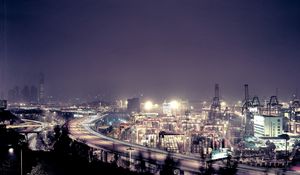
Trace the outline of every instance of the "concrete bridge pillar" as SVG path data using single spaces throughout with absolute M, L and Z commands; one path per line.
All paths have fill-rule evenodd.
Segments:
M 103 162 L 107 162 L 107 156 L 108 156 L 106 151 L 102 150 L 102 160 Z

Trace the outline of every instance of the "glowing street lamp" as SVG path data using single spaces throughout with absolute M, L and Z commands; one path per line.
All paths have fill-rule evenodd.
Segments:
M 23 175 L 23 158 L 22 147 L 20 151 L 20 157 L 21 155 L 20 160 L 21 158 L 20 163 L 20 174 Z M 10 155 L 14 155 L 14 148 L 10 148 L 9 147 L 8 152 Z
M 131 153 L 134 149 L 131 147 L 130 147 L 125 150 L 129 151 L 129 168 L 131 171 Z
M 9 148 L 8 152 L 10 152 L 8 153 L 12 155 L 14 153 L 14 149 L 13 148 Z
M 144 108 L 144 109 L 148 111 L 153 109 L 153 103 L 151 101 L 147 101 L 146 103 L 145 101 Z

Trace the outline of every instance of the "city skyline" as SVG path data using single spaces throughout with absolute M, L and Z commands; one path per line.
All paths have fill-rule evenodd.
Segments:
M 5 59 L 3 49 L 1 49 L 1 89 L 5 86 L 4 95 L 12 87 L 19 84 L 34 84 L 40 71 L 44 71 L 46 80 L 45 89 L 49 95 L 53 95 L 59 98 L 104 94 L 108 96 L 127 97 L 133 97 L 141 94 L 158 99 L 178 96 L 189 99 L 209 99 L 213 94 L 213 87 L 216 82 L 220 84 L 221 94 L 225 99 L 236 100 L 243 97 L 243 84 L 247 83 L 251 86 L 250 93 L 265 98 L 275 94 L 277 88 L 279 98 L 286 100 L 290 99 L 300 85 L 297 79 L 300 51 L 299 47 L 300 27 L 298 22 L 300 17 L 300 6 L 298 1 L 285 2 L 281 1 L 266 2 L 260 1 L 248 2 L 232 1 L 228 2 L 214 1 L 190 1 L 185 3 L 178 1 L 153 1 L 149 2 L 129 1 L 124 2 L 118 1 L 65 1 L 53 2 L 19 1 L 11 0 L 6 2 L 7 19 L 6 32 L 7 49 Z M 1 9 L 1 36 L 4 36 L 4 5 Z
M 292 175 L 300 173 L 300 105 L 299 82 L 300 48 L 300 0 L 253 0 L 249 1 L 233 0 L 53 0 L 0 0 L 0 174 L 52 175 L 79 174 L 99 175 L 103 174 L 120 175 L 257 175 Z

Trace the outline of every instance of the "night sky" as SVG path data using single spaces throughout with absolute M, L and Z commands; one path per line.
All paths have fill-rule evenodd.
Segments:
M 165 98 L 180 97 L 192 100 L 212 98 L 214 84 L 219 82 L 222 97 L 226 100 L 236 100 L 243 98 L 243 84 L 248 83 L 251 95 L 258 95 L 262 97 L 268 97 L 274 94 L 277 87 L 280 99 L 289 99 L 300 85 L 300 1 L 296 0 L 259 0 L 237 1 L 191 0 L 171 1 L 161 0 L 116 0 L 7 0 L 7 57 L 4 59 L 4 33 L 3 29 L 4 19 L 4 0 L 1 0 L 1 80 L 0 87 L 4 92 L 16 85 L 37 84 L 39 72 L 45 72 L 46 94 L 60 98 L 67 97 L 79 97 L 100 94 L 111 97 L 132 97 L 142 93 L 147 97 L 161 100 Z

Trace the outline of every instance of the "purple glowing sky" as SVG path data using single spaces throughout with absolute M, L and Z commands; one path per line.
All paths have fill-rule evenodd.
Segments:
M 7 24 L 7 62 L 0 68 L 5 71 L 5 85 L 10 88 L 16 85 L 33 84 L 37 82 L 39 72 L 43 71 L 46 78 L 46 86 L 47 94 L 61 97 L 103 93 L 129 97 L 142 93 L 153 98 L 163 98 L 173 96 L 179 96 L 193 99 L 208 98 L 213 96 L 213 89 L 214 83 L 220 83 L 222 97 L 230 99 L 238 99 L 243 97 L 243 83 L 249 83 L 251 95 L 259 95 L 264 98 L 274 94 L 277 87 L 281 96 L 288 99 L 300 85 L 299 77 L 300 55 L 300 1 L 275 1 L 254 0 L 248 1 L 198 0 L 182 1 L 170 0 L 166 1 L 146 0 L 126 1 L 105 0 L 7 0 L 8 19 Z M 1 39 L 1 59 L 3 63 L 3 40 Z M 1 24 L 3 27 L 3 10 L 1 6 Z

